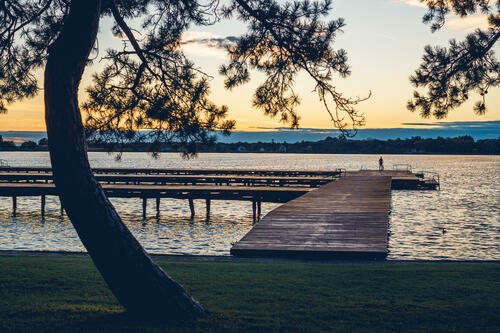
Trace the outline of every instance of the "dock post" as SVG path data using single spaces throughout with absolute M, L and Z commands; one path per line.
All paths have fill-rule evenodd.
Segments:
M 256 201 L 254 198 L 252 201 L 252 205 L 253 219 L 253 223 L 257 222 L 256 221 Z
M 158 219 L 160 216 L 160 197 L 157 197 L 156 200 L 156 215 Z
M 192 198 L 187 199 L 189 200 L 189 205 L 191 214 L 191 218 L 193 218 L 195 216 L 195 212 L 194 203 Z
M 41 216 L 44 217 L 45 215 L 45 209 L 46 199 L 45 195 L 42 195 L 41 198 Z
M 210 216 L 210 209 L 211 201 L 210 199 L 206 199 L 206 219 L 209 220 Z
M 13 214 L 14 218 L 16 216 L 17 204 L 17 197 L 15 196 L 12 197 L 13 210 Z
M 147 218 L 146 217 L 147 203 L 147 198 L 145 197 L 143 197 L 143 219 Z
M 257 203 L 257 220 L 260 221 L 261 217 L 261 204 L 262 202 L 260 198 Z

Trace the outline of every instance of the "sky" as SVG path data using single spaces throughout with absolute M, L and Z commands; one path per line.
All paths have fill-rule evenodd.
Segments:
M 347 51 L 353 75 L 346 79 L 334 78 L 334 85 L 347 96 L 367 96 L 371 91 L 372 97 L 359 105 L 359 110 L 365 114 L 367 121 L 365 130 L 393 129 L 387 133 L 397 134 L 399 129 L 427 131 L 438 128 L 451 128 L 444 123 L 458 124 L 467 130 L 467 124 L 485 122 L 487 128 L 493 122 L 497 129 L 500 118 L 500 89 L 491 89 L 487 97 L 488 113 L 484 116 L 478 116 L 472 113 L 472 104 L 479 99 L 473 94 L 470 102 L 451 112 L 444 122 L 438 122 L 434 119 L 421 119 L 419 115 L 406 110 L 406 101 L 411 97 L 413 90 L 408 78 L 419 65 L 425 44 L 445 45 L 450 38 L 462 39 L 475 28 L 486 24 L 485 17 L 476 16 L 465 19 L 451 17 L 443 29 L 434 33 L 421 20 L 426 10 L 415 0 L 333 0 L 333 8 L 328 19 L 345 18 L 346 26 L 333 44 L 335 49 L 342 48 Z M 251 108 L 252 93 L 263 79 L 261 74 L 252 72 L 252 82 L 227 92 L 223 86 L 223 78 L 217 74 L 219 66 L 228 61 L 223 50 L 214 46 L 215 42 L 243 33 L 246 27 L 239 22 L 225 21 L 210 27 L 193 27 L 183 38 L 190 43 L 184 45 L 185 53 L 204 71 L 214 77 L 211 82 L 212 100 L 218 104 L 229 105 L 229 118 L 235 119 L 237 132 L 284 132 L 283 123 L 263 115 L 261 111 Z M 45 131 L 42 91 L 37 97 L 10 105 L 8 114 L 0 116 L 0 132 Z M 328 130 L 333 128 L 328 116 L 313 90 L 313 82 L 305 75 L 299 75 L 295 88 L 303 101 L 298 110 L 301 117 L 300 127 L 304 129 L 296 133 L 306 133 L 312 129 Z M 102 21 L 99 37 L 99 44 L 103 49 L 108 45 L 120 46 L 121 41 L 110 36 L 110 19 Z M 90 75 L 98 69 L 98 65 L 86 69 L 81 87 L 84 88 L 90 84 Z M 81 88 L 80 101 L 86 97 Z M 494 48 L 498 53 L 498 45 Z
M 398 138 L 402 139 L 406 139 L 417 136 L 424 138 L 433 138 L 442 137 L 446 138 L 467 135 L 472 136 L 475 140 L 492 139 L 498 139 L 500 135 L 500 121 L 469 121 L 449 122 L 435 121 L 437 122 L 417 123 L 410 123 L 402 124 L 410 127 L 380 128 L 366 128 L 359 130 L 354 138 L 356 140 L 372 139 L 385 140 Z M 271 130 L 268 128 L 256 128 L 248 130 L 238 130 L 233 132 L 229 137 L 218 133 L 217 141 L 225 143 L 246 142 L 283 142 L 292 143 L 300 141 L 315 141 L 322 140 L 328 137 L 335 137 L 339 135 L 338 131 L 331 128 L 309 128 L 291 129 L 288 127 L 275 127 Z M 15 142 L 17 144 L 27 141 L 31 141 L 38 142 L 40 139 L 48 137 L 45 131 L 0 131 L 0 135 L 6 140 Z

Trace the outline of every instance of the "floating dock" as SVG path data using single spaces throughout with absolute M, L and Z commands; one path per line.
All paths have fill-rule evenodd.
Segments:
M 440 189 L 440 183 L 439 174 L 434 172 L 424 171 L 411 172 L 410 170 L 386 170 L 382 171 L 376 170 L 362 170 L 358 171 L 350 171 L 346 172 L 346 176 L 370 176 L 374 177 L 383 176 L 391 176 L 391 188 L 394 190 L 433 190 Z

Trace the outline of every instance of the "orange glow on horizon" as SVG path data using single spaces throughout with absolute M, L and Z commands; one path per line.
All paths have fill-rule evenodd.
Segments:
M 0 131 L 4 132 L 9 131 L 46 131 L 44 115 L 44 104 L 32 101 L 12 104 L 8 108 L 8 113 L 0 115 Z M 367 126 L 363 127 L 367 129 L 384 128 L 391 128 L 412 127 L 402 123 L 417 123 L 434 122 L 436 119 L 421 119 L 418 114 L 411 113 L 401 107 L 378 107 L 375 105 L 366 105 L 366 108 L 361 108 L 367 114 Z M 258 110 L 253 109 L 235 101 L 235 105 L 230 105 L 234 103 L 227 103 L 230 109 L 229 118 L 236 120 L 236 131 L 251 132 L 259 131 L 264 132 L 272 131 L 278 128 L 288 128 L 289 124 L 283 124 L 277 120 L 264 115 Z M 299 113 L 301 115 L 300 128 L 335 129 L 327 116 L 329 115 L 322 109 L 304 110 L 306 109 L 303 105 Z M 491 111 L 484 116 L 476 116 L 472 114 L 471 108 L 464 107 L 452 113 L 445 121 L 454 121 L 473 120 L 478 121 L 497 120 L 495 112 Z M 419 128 L 424 128 L 428 126 L 419 126 Z

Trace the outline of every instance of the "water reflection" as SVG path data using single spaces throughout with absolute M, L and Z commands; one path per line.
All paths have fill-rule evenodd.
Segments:
M 387 166 L 398 163 L 411 164 L 415 170 L 426 170 L 439 172 L 441 176 L 441 191 L 392 191 L 392 211 L 390 220 L 389 259 L 418 259 L 487 260 L 500 259 L 500 193 L 498 185 L 500 180 L 500 156 L 442 156 L 388 155 L 383 157 Z M 239 202 L 212 201 L 210 221 L 206 220 L 204 200 L 195 201 L 196 216 L 191 221 L 187 200 L 161 199 L 161 217 L 156 217 L 155 200 L 148 200 L 148 217 L 142 220 L 142 202 L 136 198 L 125 199 L 113 198 L 111 200 L 127 225 L 149 252 L 158 253 L 228 255 L 231 243 L 240 239 L 252 226 L 251 202 Z M 143 153 L 125 153 L 121 165 L 115 162 L 112 155 L 101 153 L 90 153 L 92 166 L 224 168 L 271 169 L 334 169 L 340 167 L 348 169 L 358 169 L 362 166 L 376 168 L 379 155 L 309 155 L 265 154 L 200 154 L 198 159 L 187 161 L 174 154 L 163 154 L 159 160 L 151 159 Z M 40 215 L 40 197 L 18 197 L 17 217 L 12 217 L 12 203 L 10 198 L 0 198 L 0 249 L 84 251 L 79 240 L 66 216 L 61 216 L 58 198 L 47 197 L 45 218 Z M 1 154 L 12 165 L 49 165 L 48 154 L 43 152 L 30 153 L 14 152 Z M 262 204 L 263 215 L 275 208 L 277 204 Z

